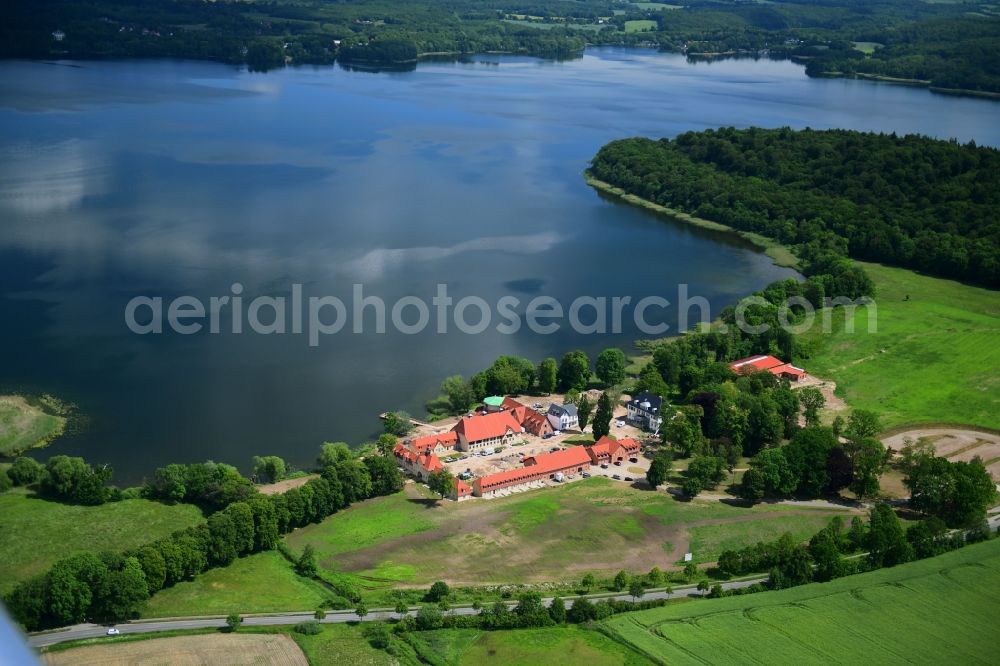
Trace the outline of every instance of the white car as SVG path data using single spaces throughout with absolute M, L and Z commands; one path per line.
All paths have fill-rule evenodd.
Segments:
M 623 427 L 625 424 L 625 422 L 621 420 L 618 420 L 616 424 L 617 427 Z
M 106 634 L 110 636 L 120 635 L 120 630 L 115 627 L 111 627 L 107 630 Z

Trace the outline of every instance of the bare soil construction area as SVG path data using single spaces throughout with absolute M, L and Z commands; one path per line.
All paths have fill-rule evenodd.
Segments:
M 994 480 L 1000 483 L 1000 435 L 981 431 L 964 429 L 927 427 L 903 431 L 884 438 L 883 442 L 888 448 L 898 451 L 909 443 L 929 442 L 933 445 L 938 455 L 953 461 L 969 461 L 978 456 L 987 468 Z
M 49 666 L 122 666 L 145 665 L 194 666 L 238 666 L 249 664 L 260 666 L 308 666 L 308 662 L 301 650 L 289 636 L 275 634 L 207 634 L 153 639 L 85 646 L 42 655 L 43 663 Z

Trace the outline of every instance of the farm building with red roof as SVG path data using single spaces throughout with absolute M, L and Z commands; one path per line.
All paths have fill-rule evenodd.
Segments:
M 508 446 L 512 444 L 515 437 L 522 432 L 521 424 L 516 421 L 509 412 L 503 411 L 461 418 L 452 430 L 458 435 L 458 448 L 464 451 L 475 451 L 502 446 Z
M 804 370 L 770 355 L 758 355 L 733 361 L 729 365 L 730 369 L 737 374 L 741 375 L 761 371 L 767 371 L 773 375 L 793 381 L 797 381 L 807 374 Z
M 447 432 L 429 435 L 413 439 L 408 442 L 409 447 L 414 450 L 420 452 L 428 452 L 440 455 L 455 451 L 458 444 L 458 434 L 452 430 Z
M 592 463 L 596 465 L 620 463 L 627 459 L 638 455 L 641 447 L 636 440 L 629 438 L 617 440 L 604 436 L 592 446 L 587 447 Z

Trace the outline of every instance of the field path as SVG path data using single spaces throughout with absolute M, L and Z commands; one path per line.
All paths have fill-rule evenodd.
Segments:
M 283 493 L 293 488 L 301 487 L 311 480 L 320 476 L 316 473 L 277 482 L 277 483 L 257 485 L 258 492 L 265 495 L 270 495 Z

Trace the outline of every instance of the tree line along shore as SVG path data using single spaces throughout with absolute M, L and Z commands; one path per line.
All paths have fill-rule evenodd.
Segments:
M 846 0 L 804 0 L 766 5 L 729 0 L 697 0 L 680 5 L 592 0 L 570 3 L 548 0 L 496 4 L 487 0 L 427 1 L 400 3 L 377 0 L 314 4 L 271 3 L 250 5 L 183 0 L 164 5 L 136 0 L 102 0 L 82 6 L 69 0 L 46 0 L 9 7 L 0 42 L 0 57 L 93 59 L 114 58 L 188 58 L 247 64 L 261 70 L 292 64 L 328 64 L 339 61 L 364 67 L 412 65 L 418 56 L 435 54 L 518 53 L 548 58 L 578 57 L 586 45 L 644 46 L 688 55 L 691 60 L 729 56 L 792 58 L 805 64 L 809 76 L 855 76 L 899 80 L 946 90 L 981 94 L 1000 93 L 1000 75 L 995 66 L 1000 18 L 992 5 L 971 6 L 964 3 L 914 3 L 907 0 L 884 0 L 873 7 Z

